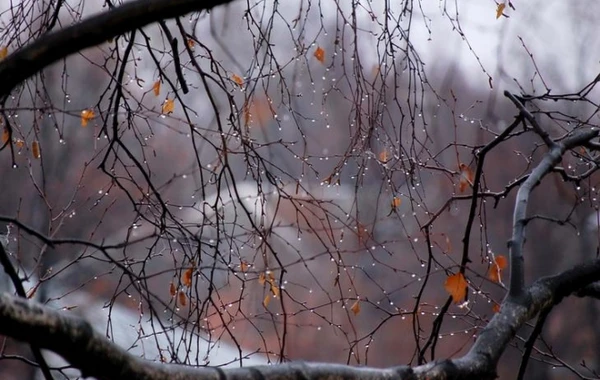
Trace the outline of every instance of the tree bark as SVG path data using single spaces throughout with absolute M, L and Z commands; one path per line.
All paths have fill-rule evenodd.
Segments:
M 58 31 L 47 34 L 25 47 L 8 56 L 4 61 L 0 62 L 0 98 L 5 98 L 18 85 L 53 63 L 70 55 L 90 47 L 95 46 L 115 37 L 158 21 L 184 15 L 191 12 L 207 11 L 217 6 L 231 2 L 234 0 L 136 0 L 91 17 L 81 22 Z

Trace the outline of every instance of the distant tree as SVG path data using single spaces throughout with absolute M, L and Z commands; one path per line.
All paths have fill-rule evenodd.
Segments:
M 459 10 L 444 4 L 440 12 L 480 65 L 483 88 L 470 89 L 465 74 L 454 68 L 438 76 L 427 66 L 417 39 L 433 34 L 431 20 L 420 2 L 369 2 L 138 0 L 123 2 L 28 1 L 4 3 L 0 41 L 0 120 L 2 125 L 0 221 L 4 222 L 0 260 L 6 274 L 0 277 L 0 372 L 1 376 L 117 379 L 296 378 L 495 379 L 497 375 L 551 377 L 553 367 L 558 377 L 598 378 L 600 338 L 593 325 L 599 312 L 595 304 L 556 306 L 575 295 L 590 303 L 600 296 L 598 193 L 599 134 L 596 77 L 576 90 L 553 92 L 526 41 L 520 40 L 534 73 L 528 85 L 514 81 L 520 92 L 501 91 L 462 29 Z M 488 10 L 498 24 L 519 11 L 504 1 Z M 495 95 L 481 101 L 490 88 Z

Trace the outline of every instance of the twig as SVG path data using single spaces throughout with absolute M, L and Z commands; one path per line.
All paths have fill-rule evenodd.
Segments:
M 75 25 L 44 35 L 32 43 L 10 55 L 0 63 L 0 98 L 6 97 L 16 86 L 51 64 L 70 55 L 90 47 L 98 45 L 110 39 L 157 21 L 180 16 L 193 11 L 208 10 L 218 5 L 229 3 L 232 0 L 212 0 L 208 1 L 186 0 L 136 0 L 119 6 L 91 17 Z
M 521 115 L 525 117 L 530 123 L 533 127 L 536 133 L 541 137 L 544 142 L 549 148 L 553 148 L 556 143 L 552 140 L 550 136 L 538 123 L 533 115 L 525 107 L 517 97 L 509 92 L 505 90 L 504 95 L 510 99 L 520 111 Z

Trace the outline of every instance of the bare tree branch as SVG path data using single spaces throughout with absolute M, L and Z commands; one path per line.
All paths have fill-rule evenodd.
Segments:
M 510 283 L 508 296 L 514 298 L 518 298 L 524 295 L 524 270 L 523 247 L 525 240 L 525 226 L 527 222 L 526 212 L 530 194 L 533 188 L 537 186 L 545 175 L 552 171 L 553 167 L 560 162 L 564 153 L 568 150 L 574 147 L 585 144 L 593 138 L 598 136 L 599 131 L 594 129 L 575 132 L 573 136 L 569 137 L 558 143 L 553 143 L 553 146 L 540 163 L 533 171 L 517 192 L 513 218 L 513 233 L 509 243 L 510 257 Z
M 15 269 L 9 258 L 5 248 L 3 244 L 0 244 L 0 264 L 10 279 L 19 297 L 26 298 L 26 294 L 21 282 Z M 49 380 L 52 379 L 49 367 L 44 358 L 38 346 L 32 343 L 31 342 L 30 346 L 35 359 L 40 367 L 45 378 Z
M 519 110 L 521 115 L 523 115 L 530 123 L 533 127 L 535 131 L 542 139 L 546 145 L 550 148 L 554 147 L 555 144 L 548 132 L 543 129 L 538 123 L 536 119 L 520 100 L 513 94 L 505 90 L 505 96 L 509 98 L 515 105 Z
M 399 139 L 393 153 L 393 160 L 388 159 L 394 146 L 393 141 L 395 138 L 389 139 L 393 143 L 383 149 L 376 164 L 381 166 L 381 169 L 390 179 L 387 182 L 393 185 L 390 194 L 393 198 L 387 202 L 388 211 L 391 203 L 391 211 L 386 218 L 393 217 L 400 206 L 400 195 L 414 200 L 419 198 L 419 192 L 414 190 L 416 187 L 425 188 L 425 182 L 417 182 L 412 189 L 407 188 L 406 191 L 394 184 L 393 172 L 388 170 L 399 169 L 394 167 L 397 164 L 414 183 L 421 175 L 418 172 L 420 159 L 425 151 L 430 157 L 424 167 L 440 167 L 440 171 L 449 177 L 450 187 L 456 188 L 456 183 L 454 183 L 454 175 L 463 175 L 465 178 L 460 177 L 473 187 L 473 195 L 454 195 L 440 208 L 436 206 L 435 209 L 441 210 L 434 213 L 426 213 L 431 219 L 420 230 L 427 234 L 426 242 L 428 250 L 427 277 L 430 274 L 432 263 L 446 270 L 449 268 L 434 257 L 432 240 L 434 230 L 433 223 L 444 212 L 451 207 L 451 202 L 464 199 L 470 200 L 467 224 L 463 235 L 462 259 L 460 260 L 460 270 L 465 290 L 468 289 L 463 275 L 467 275 L 470 271 L 477 272 L 470 265 L 472 262 L 469 256 L 473 245 L 470 243 L 473 228 L 479 211 L 480 218 L 485 210 L 485 198 L 493 196 L 497 203 L 514 188 L 519 186 L 513 216 L 513 228 L 510 244 L 510 285 L 507 297 L 502 303 L 500 311 L 491 318 L 491 321 L 479 323 L 474 328 L 477 329 L 477 338 L 468 353 L 458 358 L 435 361 L 423 365 L 426 350 L 431 350 L 432 360 L 435 358 L 435 345 L 444 332 L 441 329 L 444 316 L 449 311 L 452 299 L 450 298 L 440 312 L 437 311 L 431 315 L 437 315 L 429 340 L 420 350 L 421 329 L 417 314 L 426 300 L 420 300 L 425 290 L 425 282 L 414 305 L 414 336 L 420 355 L 415 367 L 397 366 L 384 369 L 317 363 L 303 363 L 302 361 L 271 366 L 250 367 L 253 368 L 221 369 L 208 367 L 197 368 L 147 361 L 135 356 L 109 341 L 87 321 L 78 317 L 44 306 L 25 297 L 25 292 L 14 266 L 11 264 L 11 258 L 7 251 L 0 245 L 0 261 L 17 290 L 19 297 L 0 293 L 0 333 L 31 344 L 38 360 L 48 378 L 50 378 L 49 371 L 43 363 L 41 352 L 36 348 L 44 348 L 62 356 L 76 369 L 82 370 L 83 376 L 91 376 L 99 379 L 135 378 L 135 379 L 331 379 L 331 378 L 345 378 L 345 379 L 496 379 L 499 360 L 517 333 L 529 321 L 537 317 L 539 322 L 525 348 L 524 361 L 518 376 L 524 376 L 526 364 L 549 311 L 565 297 L 575 295 L 583 297 L 600 298 L 600 292 L 598 284 L 600 278 L 600 260 L 575 266 L 569 270 L 561 272 L 559 275 L 539 279 L 529 286 L 525 284 L 525 265 L 524 264 L 525 228 L 531 217 L 527 217 L 527 209 L 531 192 L 548 173 L 559 172 L 567 180 L 577 181 L 590 176 L 597 170 L 596 156 L 583 149 L 579 156 L 592 163 L 586 172 L 578 176 L 570 176 L 565 169 L 557 168 L 567 151 L 581 145 L 594 150 L 598 149 L 600 145 L 594 141 L 590 141 L 599 135 L 599 131 L 593 128 L 589 130 L 590 122 L 577 123 L 576 128 L 565 128 L 566 131 L 560 138 L 554 137 L 542 128 L 542 123 L 539 120 L 540 115 L 545 116 L 538 108 L 526 107 L 527 103 L 538 99 L 530 97 L 521 97 L 505 92 L 505 94 L 520 111 L 514 122 L 500 133 L 493 131 L 494 139 L 483 147 L 484 138 L 478 139 L 478 146 L 472 144 L 460 144 L 455 133 L 455 139 L 444 149 L 456 148 L 456 157 L 459 162 L 467 162 L 459 157 L 463 154 L 459 151 L 466 148 L 471 152 L 477 152 L 477 168 L 473 177 L 473 173 L 456 173 L 456 171 L 442 167 L 442 158 L 438 157 L 443 152 L 429 152 L 427 143 L 422 144 L 423 151 L 402 153 L 403 146 Z M 221 128 L 220 120 L 222 115 L 215 96 L 210 92 L 209 79 L 219 84 L 219 89 L 223 90 L 231 116 L 229 121 L 232 127 L 241 127 L 243 124 L 249 132 L 250 113 L 260 114 L 260 100 L 254 99 L 253 91 L 246 91 L 250 85 L 260 87 L 260 81 L 253 81 L 266 73 L 260 65 L 255 64 L 259 61 L 250 64 L 261 68 L 247 77 L 242 70 L 228 79 L 226 72 L 229 70 L 225 66 L 219 66 L 218 60 L 210 58 L 213 71 L 210 73 L 204 71 L 192 53 L 192 48 L 186 44 L 191 66 L 199 73 L 202 85 L 211 103 L 214 119 L 218 126 L 218 134 L 222 143 L 212 146 L 218 164 L 222 165 L 222 171 L 215 171 L 213 164 L 206 165 L 207 171 L 197 171 L 200 177 L 206 175 L 220 178 L 214 182 L 202 179 L 196 183 L 195 193 L 201 193 L 204 203 L 202 213 L 192 206 L 188 208 L 195 210 L 194 226 L 197 224 L 199 229 L 209 230 L 216 225 L 216 239 L 208 238 L 210 244 L 197 248 L 194 244 L 178 244 L 175 238 L 171 246 L 184 247 L 190 251 L 189 258 L 186 250 L 182 255 L 177 250 L 177 267 L 169 268 L 173 278 L 165 281 L 170 281 L 169 293 L 175 299 L 179 295 L 185 302 L 174 303 L 174 305 L 184 306 L 189 299 L 197 305 L 204 302 L 204 305 L 214 302 L 215 273 L 222 269 L 232 276 L 240 274 L 233 269 L 238 264 L 241 272 L 246 272 L 250 264 L 245 261 L 244 254 L 227 257 L 227 260 L 223 260 L 227 265 L 222 268 L 217 265 L 218 257 L 222 250 L 220 235 L 226 224 L 230 224 L 225 216 L 221 216 L 217 209 L 227 203 L 221 196 L 227 190 L 230 199 L 236 198 L 238 202 L 232 202 L 237 208 L 235 222 L 231 223 L 237 228 L 237 212 L 243 211 L 240 215 L 245 215 L 251 227 L 248 234 L 260 235 L 260 248 L 269 246 L 263 250 L 264 267 L 254 266 L 250 275 L 266 276 L 267 272 L 273 276 L 273 272 L 278 272 L 279 277 L 269 279 L 270 292 L 280 300 L 283 331 L 280 336 L 280 351 L 278 351 L 282 361 L 286 354 L 287 329 L 292 322 L 287 321 L 288 316 L 301 315 L 286 311 L 284 297 L 295 301 L 288 289 L 283 287 L 287 280 L 283 275 L 290 268 L 282 263 L 287 262 L 280 259 L 276 248 L 271 248 L 271 241 L 264 238 L 278 235 L 273 230 L 278 226 L 289 226 L 290 229 L 297 229 L 299 242 L 301 230 L 298 222 L 299 207 L 295 206 L 296 220 L 287 220 L 285 224 L 283 221 L 273 219 L 268 222 L 255 223 L 253 216 L 259 215 L 265 220 L 268 213 L 262 210 L 267 209 L 265 195 L 267 190 L 261 183 L 263 177 L 268 178 L 274 187 L 278 187 L 275 178 L 283 184 L 284 181 L 268 169 L 276 166 L 267 160 L 263 160 L 254 148 L 260 144 L 250 138 L 243 140 L 243 150 L 230 150 L 232 146 L 227 139 L 228 134 Z M 171 236 L 169 233 L 162 236 L 163 229 L 167 226 L 165 216 L 169 211 L 170 206 L 176 207 L 162 200 L 159 187 L 151 180 L 152 171 L 143 165 L 128 148 L 128 139 L 122 139 L 118 132 L 122 116 L 118 111 L 122 108 L 121 99 L 126 105 L 128 122 L 135 119 L 135 112 L 128 106 L 124 95 L 124 78 L 131 62 L 129 55 L 135 45 L 135 31 L 157 21 L 162 29 L 167 41 L 166 50 L 172 50 L 172 55 L 166 59 L 173 60 L 173 67 L 180 86 L 178 86 L 170 78 L 164 78 L 178 99 L 180 90 L 182 93 L 188 93 L 188 84 L 190 89 L 197 88 L 192 79 L 185 80 L 184 73 L 188 70 L 186 63 L 180 61 L 177 55 L 178 41 L 171 33 L 163 20 L 184 15 L 190 12 L 207 11 L 216 6 L 231 2 L 232 0 L 211 0 L 203 3 L 196 0 L 135 0 L 116 7 L 58 31 L 50 32 L 9 56 L 0 63 L 0 98 L 8 99 L 16 87 L 38 74 L 46 67 L 86 48 L 98 45 L 119 35 L 134 31 L 124 57 L 119 61 L 114 73 L 118 72 L 114 97 L 110 97 L 114 134 L 109 142 L 109 152 L 113 146 L 120 146 L 129 160 L 133 161 L 137 171 L 128 178 L 135 184 L 136 173 L 144 178 L 152 194 L 155 194 L 160 201 L 157 214 L 160 214 L 160 233 L 157 232 L 151 235 L 157 238 L 157 243 Z M 547 147 L 547 153 L 538 160 L 535 149 L 541 146 L 544 152 L 546 151 L 544 146 L 535 145 L 533 153 L 525 158 L 527 160 L 527 167 L 519 178 L 505 187 L 502 192 L 491 193 L 484 175 L 484 162 L 489 162 L 485 156 L 499 145 L 521 134 L 529 135 L 530 130 L 526 127 L 523 132 L 516 132 L 517 126 L 526 119 L 532 125 L 533 131 L 541 137 Z M 22 234 L 31 236 L 53 248 L 64 243 L 66 245 L 79 245 L 98 249 L 100 256 L 94 258 L 103 258 L 118 268 L 120 273 L 130 275 L 131 284 L 135 283 L 134 279 L 147 280 L 153 277 L 158 277 L 166 272 L 151 273 L 144 268 L 138 275 L 134 274 L 131 262 L 138 264 L 133 256 L 127 256 L 129 254 L 123 250 L 124 259 L 122 261 L 114 257 L 106 250 L 120 247 L 125 248 L 145 238 L 127 240 L 121 243 L 111 243 L 111 245 L 89 243 L 78 239 L 55 239 L 37 231 L 34 227 L 29 227 L 26 223 L 13 218 L 0 216 L 0 221 L 12 222 L 20 229 Z M 253 178 L 258 182 L 252 185 L 252 196 L 250 198 L 261 198 L 262 202 L 255 202 L 254 207 L 260 203 L 260 212 L 255 212 L 242 201 L 247 194 L 238 191 L 233 165 L 227 160 L 240 153 L 244 154 L 244 162 L 252 161 L 247 154 L 249 150 L 256 154 L 258 165 L 245 167 L 239 166 L 248 178 L 254 175 L 254 168 L 263 173 Z M 357 181 L 354 197 L 349 197 L 353 205 L 349 208 L 356 211 L 356 215 L 352 220 L 348 211 L 339 207 L 352 223 L 356 222 L 356 227 L 347 222 L 345 226 L 356 233 L 357 244 L 352 245 L 353 248 L 361 247 L 368 241 L 378 239 L 368 235 L 366 226 L 361 226 L 357 201 L 357 190 L 359 185 Z M 261 23 L 257 29 L 261 31 L 253 36 L 256 44 L 253 57 L 258 57 L 259 51 L 266 49 L 266 57 L 275 57 L 275 53 L 269 48 L 276 45 L 273 41 L 270 26 L 265 27 L 265 25 L 273 25 L 272 20 L 269 23 Z M 208 296 L 203 301 L 197 289 L 205 284 L 193 283 L 197 278 L 202 279 L 202 272 L 195 259 L 203 259 L 201 255 L 206 255 L 202 248 L 205 248 L 210 256 L 214 251 L 213 264 L 207 264 L 212 272 L 207 276 Z M 294 110 L 295 98 L 302 94 L 290 91 L 284 85 L 281 88 L 286 90 L 280 92 L 285 99 L 285 93 L 291 99 L 271 106 L 272 99 L 268 93 L 273 91 L 268 85 L 264 89 L 269 103 L 268 111 L 264 111 L 271 114 L 268 118 L 275 115 L 277 109 L 287 108 L 290 112 Z M 121 165 L 109 168 L 107 154 L 100 166 L 108 177 L 114 181 L 134 204 L 135 211 L 142 217 L 141 209 L 125 186 L 121 185 L 116 174 L 121 169 Z M 325 62 L 325 50 L 318 43 L 325 43 L 319 41 L 310 41 L 310 49 L 302 43 L 295 46 L 298 55 L 291 58 L 297 60 L 311 51 L 315 59 L 322 64 Z M 366 130 L 367 127 L 360 124 L 356 139 L 361 141 L 366 138 L 388 144 L 388 139 L 371 132 L 378 131 L 375 129 Z M 16 133 L 13 141 L 13 131 L 7 117 L 5 126 L 6 134 L 3 137 L 12 150 L 17 141 L 27 148 L 24 141 L 17 140 L 18 135 L 25 139 L 25 136 L 31 135 L 22 131 L 20 135 Z M 400 67 L 399 62 L 392 61 L 388 64 L 385 59 L 377 62 L 376 73 L 371 86 L 375 86 L 375 83 L 386 78 L 382 75 L 381 67 Z M 194 136 L 202 136 L 199 132 L 203 127 L 196 130 L 186 113 L 187 125 L 190 125 L 190 135 L 194 142 L 194 159 L 198 161 L 198 168 L 202 168 L 201 160 L 198 153 L 200 149 L 195 145 Z M 48 24 L 48 31 L 59 24 L 59 14 L 63 2 L 59 0 Z M 419 102 L 411 103 L 411 95 L 408 96 L 409 113 L 421 116 L 424 112 Z M 160 255 L 155 249 L 143 250 L 146 257 L 139 261 L 142 264 L 151 263 L 151 260 Z M 34 132 L 35 140 L 31 142 L 33 157 L 40 160 L 39 146 L 41 138 Z M 229 333 L 228 321 L 223 318 L 221 306 L 214 304 L 212 311 L 220 318 L 220 322 Z M 206 187 L 213 183 L 215 184 L 216 199 L 210 204 L 206 200 Z M 361 268 L 362 262 L 355 266 L 352 263 L 343 263 L 342 260 L 331 257 L 334 263 L 340 263 L 336 269 Z M 140 286 L 141 299 L 145 299 L 150 306 L 152 304 L 147 282 Z M 241 99 L 239 105 L 234 98 L 234 92 L 227 92 L 232 89 L 227 84 L 234 85 L 236 91 L 238 85 L 243 91 L 243 104 Z M 337 242 L 332 245 L 326 243 L 317 246 L 327 253 L 340 252 Z M 348 320 L 353 329 L 357 323 L 347 311 L 350 309 L 357 318 L 360 309 L 348 308 L 344 303 L 344 313 L 348 313 Z M 294 247 L 299 257 L 297 263 L 305 263 L 304 252 L 315 252 L 314 246 L 302 250 Z M 284 75 L 279 63 L 274 59 L 263 67 L 273 66 L 278 71 L 269 70 L 269 78 L 276 72 Z M 358 89 L 351 105 L 358 110 L 361 108 L 355 106 L 367 98 Z M 265 137 L 264 147 L 279 144 L 287 149 L 290 148 L 283 143 L 285 139 L 273 140 Z M 420 69 L 412 72 L 418 83 L 428 83 Z M 314 219 L 304 217 L 307 225 L 313 220 L 329 222 L 327 212 L 325 217 L 316 215 Z M 389 311 L 377 306 L 378 311 L 386 312 L 390 319 L 397 316 L 399 308 Z M 46 108 L 46 99 L 38 98 L 37 93 L 34 100 L 43 100 L 44 107 L 35 106 L 34 109 L 42 114 Z M 482 248 L 482 256 L 487 255 L 483 261 L 494 257 L 494 251 Z M 216 222 L 208 219 L 204 209 L 213 208 Z M 415 243 L 415 247 L 419 240 L 411 235 L 410 229 L 405 229 L 407 240 Z M 326 229 L 332 241 L 338 240 L 330 223 Z M 404 107 L 398 107 L 397 114 L 391 113 L 392 119 L 398 116 L 404 120 Z M 160 81 L 165 71 L 157 58 L 156 65 Z M 368 297 L 360 298 L 359 292 L 352 296 L 358 308 L 358 300 L 371 302 Z M 401 132 L 406 123 L 390 125 L 394 132 Z M 128 168 L 126 162 L 123 162 L 116 150 L 112 150 L 116 161 L 121 161 L 123 168 Z M 395 81 L 402 79 L 402 74 L 395 71 L 388 71 Z M 427 124 L 423 118 L 425 141 L 433 140 L 425 127 Z M 393 351 L 393 364 L 401 362 L 399 352 Z M 177 20 L 181 35 L 186 42 L 186 35 L 179 19 Z M 238 113 L 245 118 L 245 123 L 235 119 L 236 110 L 243 110 Z M 251 5 L 243 17 L 247 20 L 253 16 Z M 447 240 L 447 245 L 449 248 L 451 240 L 445 232 L 436 232 Z M 385 92 L 382 92 L 381 102 L 378 100 L 375 103 L 385 105 L 387 102 Z M 20 106 L 18 101 L 15 102 L 14 115 L 17 117 L 19 109 L 25 108 Z M 193 327 L 203 331 L 211 331 L 211 327 L 196 325 Z M 194 318 L 208 314 L 205 308 L 193 315 Z M 342 285 L 336 276 L 334 287 L 338 287 L 342 295 Z M 393 240 L 403 239 L 405 236 L 400 236 L 395 228 Z M 381 274 L 374 271 L 371 274 L 365 271 L 366 277 L 376 277 Z M 375 256 L 372 251 L 379 246 L 384 247 L 379 241 L 368 251 Z M 544 216 L 534 216 L 541 219 L 562 221 L 554 218 Z M 413 129 L 413 145 L 420 146 Z M 368 169 L 368 166 L 357 162 L 360 171 Z M 284 241 L 285 248 L 291 247 L 287 237 L 280 239 Z M 335 45 L 341 44 L 342 49 L 339 51 L 344 52 L 344 42 L 336 39 Z M 369 151 L 369 156 L 363 152 L 364 147 L 360 145 L 361 155 L 371 157 L 373 152 Z M 193 39 L 189 41 L 200 41 L 195 35 L 197 28 L 193 28 Z M 278 2 L 275 1 L 273 14 L 278 14 Z M 278 202 L 283 203 L 291 200 L 280 196 Z M 421 66 L 420 60 L 410 63 L 410 66 Z M 326 69 L 335 72 L 337 62 Z M 184 278 L 187 285 L 180 287 L 175 283 L 178 281 L 182 283 Z M 153 58 L 153 52 L 148 41 L 151 39 L 144 35 Z M 346 165 L 349 155 L 345 155 L 341 165 Z M 279 160 L 278 153 L 273 153 L 273 162 Z M 321 187 L 323 184 L 331 184 L 331 178 L 320 183 Z M 417 94 L 411 84 L 408 93 Z M 236 138 L 240 136 L 237 129 L 233 129 L 236 132 L 231 135 Z M 148 192 L 139 191 L 145 195 L 143 199 L 150 198 Z M 480 233 L 483 235 L 485 228 L 481 221 Z M 341 296 L 339 301 L 346 301 L 352 298 Z M 411 124 L 414 129 L 416 117 L 412 116 Z M 409 54 L 412 50 L 408 50 L 406 57 L 419 58 Z M 245 298 L 240 294 L 238 298 L 242 310 L 241 301 Z M 202 47 L 210 57 L 210 48 Z M 177 221 L 178 227 L 183 227 L 186 223 Z M 396 277 L 397 267 L 390 265 Z M 200 247 L 201 237 L 194 236 Z M 182 101 L 182 109 L 187 110 L 188 106 Z M 361 110 L 358 112 L 356 119 L 361 120 Z M 539 97 L 539 99 L 550 99 L 548 86 L 544 85 L 548 89 L 548 98 Z M 207 144 L 212 144 L 212 139 L 205 138 Z M 302 159 L 312 158 L 307 154 L 302 155 Z M 417 208 L 430 208 L 424 203 Z M 327 294 L 331 305 L 335 300 Z M 357 355 L 356 363 L 364 363 Z M 377 111 L 372 113 L 379 116 L 380 112 L 374 109 L 368 111 Z M 273 352 L 271 349 L 261 349 L 262 352 Z M 395 57 L 397 53 L 390 51 L 390 57 Z M 241 346 L 235 342 L 242 357 Z M 472 281 L 469 281 L 469 287 L 476 287 Z M 162 117 L 168 116 L 164 110 L 160 115 Z M 317 232 L 316 240 L 323 240 Z M 262 334 L 262 326 L 255 327 Z M 182 179 L 185 175 L 178 172 L 173 176 L 181 175 Z M 123 129 L 137 131 L 136 128 L 123 128 Z M 301 182 L 297 182 L 296 195 Z M 143 205 L 151 209 L 152 203 Z M 58 221 L 64 214 L 54 217 Z M 343 235 L 339 238 L 339 245 L 341 246 Z M 569 223 L 570 213 L 564 223 Z M 445 253 L 451 250 L 442 248 L 442 251 Z M 152 125 L 150 116 L 146 121 Z M 404 160 L 405 155 L 410 156 L 409 160 Z M 140 146 L 143 155 L 145 146 Z M 299 158 L 293 150 L 295 160 Z M 310 233 L 319 229 L 308 229 Z M 232 316 L 231 321 L 236 322 L 235 316 Z M 347 338 L 349 342 L 353 339 L 350 335 Z M 302 132 L 301 123 L 297 129 Z M 90 233 L 90 240 L 96 232 Z M 28 255 L 27 247 L 22 249 Z M 245 286 L 245 279 L 239 281 Z M 418 220 L 417 212 L 412 213 Z M 293 179 L 293 174 L 285 174 Z M 40 190 L 38 195 L 46 195 Z M 303 132 L 301 135 L 304 140 L 306 137 Z M 243 244 L 251 243 L 253 238 Z M 493 281 L 501 283 L 500 278 Z M 28 81 L 23 88 L 29 87 Z M 378 125 L 379 121 L 369 124 Z M 348 148 L 354 152 L 354 146 Z M 240 225 L 239 231 L 245 229 Z M 158 96 L 158 88 L 154 95 Z M 327 97 L 323 97 L 323 105 Z M 128 127 L 134 126 L 132 121 Z M 66 214 L 69 207 L 64 208 Z M 386 298 L 388 298 L 388 293 L 384 292 Z M 273 317 L 274 323 L 279 321 Z M 266 308 L 265 301 L 261 304 Z M 317 50 L 311 50 L 313 45 Z M 344 71 L 344 77 L 349 75 Z M 324 206 L 328 201 L 318 206 Z M 202 223 L 197 223 L 200 217 Z M 437 97 L 436 104 L 441 97 Z M 457 262 L 453 259 L 453 266 Z M 123 287 L 127 290 L 127 283 Z M 390 298 L 390 305 L 394 305 Z M 266 280 L 263 277 L 263 286 Z M 189 291 L 189 294 L 180 289 Z M 193 294 L 194 298 L 187 297 Z M 113 47 L 118 51 L 118 46 Z M 216 75 L 213 79 L 210 75 Z M 132 96 L 132 104 L 135 96 Z M 310 108 L 314 108 L 312 102 Z M 279 203 L 275 209 L 279 209 Z M 173 214 L 173 220 L 177 220 Z M 38 228 L 43 232 L 44 228 Z M 266 287 L 262 289 L 268 292 Z M 354 331 L 354 337 L 358 334 Z M 245 76 L 242 78 L 238 74 Z M 386 88 L 386 84 L 381 87 Z M 256 108 L 256 112 L 251 109 Z M 136 187 L 141 190 L 141 186 Z M 263 227 L 270 226 L 269 229 Z
M 471 350 L 462 358 L 433 362 L 413 368 L 402 366 L 385 369 L 361 368 L 342 365 L 318 363 L 293 363 L 235 369 L 199 368 L 154 363 L 133 356 L 115 345 L 93 330 L 92 326 L 83 319 L 60 312 L 32 301 L 0 293 L 0 333 L 50 350 L 61 355 L 85 376 L 91 376 L 101 379 L 126 378 L 147 379 L 302 379 L 328 379 L 333 378 L 360 379 L 495 379 L 497 364 L 508 343 L 522 326 L 537 315 L 540 311 L 558 303 L 565 297 L 582 289 L 597 280 L 600 275 L 600 259 L 590 263 L 582 264 L 555 276 L 540 279 L 524 291 L 523 302 L 514 302 L 510 299 L 504 302 L 501 309 L 479 335 Z
M 24 48 L 13 53 L 0 63 L 0 97 L 5 97 L 19 84 L 53 63 L 59 60 L 84 49 L 100 44 L 110 39 L 154 22 L 183 15 L 190 12 L 197 11 L 209 10 L 216 6 L 231 2 L 231 0 L 213 0 L 200 2 L 196 0 L 137 0 L 114 8 L 106 12 L 101 13 L 77 24 L 43 36 Z

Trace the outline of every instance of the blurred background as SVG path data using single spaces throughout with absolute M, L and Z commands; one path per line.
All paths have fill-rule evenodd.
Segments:
M 507 256 L 516 190 L 547 150 L 539 137 L 522 126 L 486 155 L 479 198 L 473 203 L 472 175 L 477 165 L 476 155 L 514 121 L 519 112 L 502 92 L 540 96 L 529 104 L 540 124 L 556 139 L 577 128 L 597 125 L 598 27 L 594 16 L 600 12 L 597 2 L 538 1 L 508 5 L 497 19 L 495 1 L 427 2 L 308 1 L 238 2 L 153 25 L 80 52 L 48 68 L 16 89 L 1 109 L 5 145 L 0 152 L 0 213 L 8 251 L 32 298 L 89 317 L 102 310 L 108 318 L 94 323 L 113 340 L 112 326 L 127 326 L 130 334 L 158 348 L 134 352 L 152 359 L 198 365 L 216 364 L 209 352 L 222 343 L 241 356 L 269 363 L 298 359 L 375 366 L 410 364 L 465 354 L 504 296 L 507 273 L 491 279 L 490 268 L 498 256 Z M 532 194 L 525 255 L 528 282 L 597 256 L 598 235 L 596 174 L 574 182 L 567 176 L 585 173 L 594 157 L 584 150 L 565 156 L 563 173 L 550 174 Z M 528 367 L 527 378 L 597 378 L 600 347 L 597 304 L 585 299 L 568 299 L 549 315 Z M 53 29 L 72 25 L 119 2 L 29 1 L 2 3 L 1 45 L 11 53 Z M 457 272 L 467 252 L 468 299 L 455 305 L 444 288 L 446 277 Z M 498 369 L 500 378 L 513 376 L 530 329 L 525 328 L 507 350 Z M 0 368 L 7 373 L 24 364 L 9 357 L 28 350 L 5 342 Z M 56 241 L 49 245 L 24 227 Z M 160 331 L 173 339 L 151 339 Z

